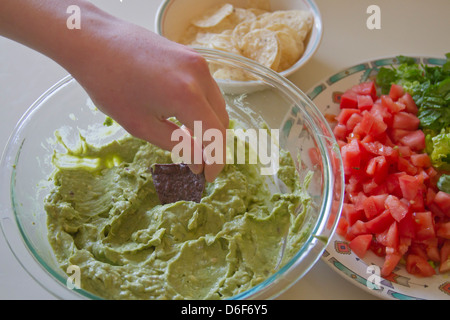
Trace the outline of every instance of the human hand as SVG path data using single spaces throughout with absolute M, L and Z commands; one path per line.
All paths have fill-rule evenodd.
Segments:
M 148 30 L 110 15 L 96 7 L 88 0 L 77 0 L 76 3 L 82 13 L 82 25 L 80 29 L 70 30 L 66 27 L 67 9 L 73 0 L 47 0 L 43 2 L 30 0 L 1 0 L 0 5 L 0 34 L 22 43 L 48 56 L 65 68 L 85 89 L 98 108 L 122 125 L 130 134 L 170 151 L 179 142 L 171 140 L 172 132 L 179 127 L 167 119 L 174 116 L 189 129 L 182 131 L 191 140 L 191 145 L 203 155 L 201 146 L 197 145 L 189 132 L 194 131 L 194 121 L 202 121 L 202 134 L 209 129 L 218 129 L 225 138 L 229 120 L 224 101 L 219 89 L 209 72 L 208 66 L 204 58 L 191 49 L 163 38 Z M 221 164 L 209 163 L 207 157 L 203 156 L 204 164 L 190 166 L 195 173 L 200 173 L 204 167 L 205 178 L 210 182 L 219 174 L 225 164 L 225 143 L 223 143 L 223 160 Z
M 194 152 L 202 152 L 201 147 L 196 144 L 190 134 L 194 129 L 194 121 L 202 121 L 202 133 L 209 129 L 219 129 L 225 138 L 229 120 L 224 100 L 216 83 L 210 74 L 206 60 L 192 49 L 165 39 L 145 29 L 122 21 L 103 34 L 97 36 L 94 46 L 79 58 L 68 60 L 66 67 L 87 92 L 98 108 L 114 119 L 132 135 L 145 140 L 166 150 L 171 150 L 179 141 L 171 141 L 172 132 L 180 127 L 168 120 L 169 117 L 174 117 L 189 129 L 184 131 L 194 148 Z M 220 164 L 211 164 L 204 158 L 207 163 L 190 165 L 193 172 L 199 173 L 203 170 L 207 181 L 213 181 L 223 168 L 225 160 Z M 225 143 L 223 153 L 225 158 Z

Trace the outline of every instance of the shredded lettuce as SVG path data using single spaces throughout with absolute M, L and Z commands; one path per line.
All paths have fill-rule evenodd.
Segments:
M 414 100 L 419 107 L 419 112 L 418 116 L 421 121 L 421 125 L 422 129 L 434 130 L 436 134 L 445 128 L 450 127 L 450 53 L 446 53 L 446 63 L 442 66 L 430 66 L 417 64 L 413 58 L 398 56 L 399 66 L 390 68 L 381 68 L 377 76 L 376 81 L 377 85 L 381 88 L 383 94 L 388 94 L 391 84 L 401 84 L 405 90 L 411 94 Z
M 426 137 L 427 152 L 430 156 L 434 167 L 438 169 L 445 170 L 450 170 L 450 128 L 441 130 L 441 133 L 435 135 L 427 134 Z
M 446 62 L 441 66 L 430 66 L 417 64 L 414 58 L 399 56 L 397 58 L 399 65 L 395 67 L 387 68 L 381 68 L 378 73 L 376 80 L 377 85 L 381 88 L 382 94 L 388 94 L 392 84 L 398 84 L 402 86 L 406 92 L 410 93 L 419 108 L 418 116 L 420 120 L 420 126 L 426 135 L 426 151 L 430 156 L 434 167 L 440 170 L 446 171 L 450 171 L 450 53 L 446 53 Z M 442 180 L 439 185 L 446 189 L 449 193 L 450 176 L 443 175 Z
M 450 194 L 450 175 L 444 174 L 443 174 L 438 181 L 437 185 L 440 190 L 442 191 Z

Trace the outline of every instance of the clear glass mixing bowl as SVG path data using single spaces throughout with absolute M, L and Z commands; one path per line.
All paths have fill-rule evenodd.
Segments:
M 103 125 L 105 116 L 95 108 L 83 88 L 69 75 L 56 84 L 41 96 L 28 110 L 17 125 L 4 151 L 1 164 L 1 226 L 9 247 L 24 269 L 40 284 L 57 298 L 66 299 L 99 299 L 85 290 L 67 287 L 68 277 L 59 267 L 47 238 L 46 213 L 43 206 L 45 198 L 52 186 L 48 178 L 54 169 L 50 160 L 54 149 L 55 130 L 60 130 L 68 143 L 76 143 L 80 133 L 90 137 L 92 143 L 104 143 L 120 137 L 125 133 L 119 126 L 107 127 Z M 312 198 L 312 206 L 308 218 L 312 225 L 311 232 L 301 248 L 290 261 L 280 268 L 277 272 L 255 287 L 234 297 L 236 299 L 271 299 L 278 296 L 306 274 L 321 256 L 327 245 L 329 239 L 334 232 L 342 206 L 343 196 L 343 183 L 342 164 L 337 143 L 325 119 L 306 95 L 290 82 L 276 73 L 247 59 L 218 51 L 198 49 L 211 65 L 244 70 L 252 75 L 258 85 L 247 93 L 236 94 L 236 83 L 218 82 L 224 93 L 230 116 L 246 127 L 258 129 L 263 121 L 272 129 L 280 129 L 280 147 L 289 151 L 296 163 L 301 179 L 310 171 L 314 173 L 308 191 Z

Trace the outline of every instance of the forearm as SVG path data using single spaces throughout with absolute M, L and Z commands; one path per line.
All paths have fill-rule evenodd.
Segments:
M 99 44 L 99 40 L 105 42 L 109 34 L 111 25 L 119 20 L 104 12 L 85 0 L 0 0 L 0 35 L 21 43 L 51 58 L 64 67 L 70 69 L 75 61 L 83 58 L 83 54 L 92 53 L 95 43 Z M 71 13 L 67 13 L 67 8 L 72 5 L 80 7 L 81 29 L 69 29 L 66 24 Z
M 214 128 L 220 130 L 224 135 L 229 123 L 225 102 L 217 85 L 210 73 L 206 60 L 192 49 L 159 36 L 146 29 L 114 17 L 100 10 L 85 0 L 0 0 L 0 34 L 19 42 L 48 56 L 65 68 L 83 87 L 98 108 L 113 118 L 133 135 L 150 142 L 166 150 L 171 150 L 177 143 L 171 139 L 172 134 L 178 127 L 167 118 L 175 117 L 193 132 L 195 121 L 202 121 L 204 131 Z M 67 23 L 72 14 L 66 11 L 71 4 L 79 7 L 81 20 L 80 29 L 69 29 Z M 223 168 L 223 164 L 208 164 L 205 168 L 206 179 L 211 182 Z M 200 164 L 199 173 L 204 165 Z

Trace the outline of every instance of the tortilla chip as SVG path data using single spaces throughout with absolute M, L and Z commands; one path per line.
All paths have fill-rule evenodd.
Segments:
M 154 185 L 161 203 L 162 205 L 179 201 L 191 201 L 200 203 L 205 186 L 205 179 L 204 174 L 194 174 L 186 164 L 155 164 L 151 169 Z
M 263 29 L 257 29 L 246 34 L 242 40 L 242 52 L 244 56 L 253 60 L 269 68 L 277 69 L 280 59 L 280 50 L 277 38 L 275 32 L 269 30 Z
M 221 22 L 228 16 L 233 13 L 234 7 L 230 4 L 225 4 L 220 7 L 216 6 L 210 9 L 201 17 L 192 21 L 192 24 L 198 27 L 202 28 L 206 28 L 213 27 L 217 25 Z

